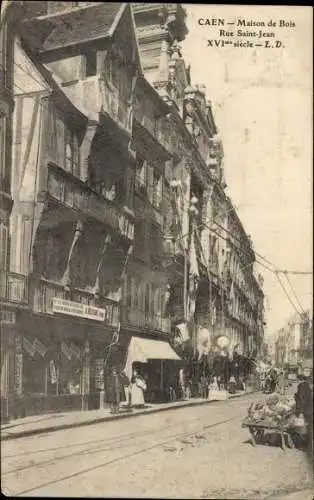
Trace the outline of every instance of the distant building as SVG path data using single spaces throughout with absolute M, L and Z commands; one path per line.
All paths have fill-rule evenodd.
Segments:
M 275 351 L 276 363 L 280 365 L 287 363 L 295 365 L 301 364 L 306 360 L 312 358 L 313 340 L 313 335 L 309 312 L 304 313 L 306 314 L 300 314 L 296 313 L 293 317 L 292 316 L 285 326 L 278 331 L 276 336 Z

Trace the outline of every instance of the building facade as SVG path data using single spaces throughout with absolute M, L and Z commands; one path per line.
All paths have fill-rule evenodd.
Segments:
M 293 365 L 295 366 L 310 362 L 312 365 L 313 333 L 309 310 L 301 314 L 297 313 L 290 318 L 285 326 L 277 332 L 275 346 L 275 356 L 276 364 L 280 366 L 287 364 Z
M 18 416 L 58 409 L 85 409 L 98 407 L 107 367 L 144 361 L 155 399 L 165 397 L 165 382 L 179 359 L 168 343 L 182 354 L 182 345 L 187 344 L 197 357 L 211 349 L 219 335 L 229 336 L 231 349 L 237 344 L 247 354 L 258 350 L 263 334 L 263 291 L 253 272 L 254 251 L 230 200 L 226 195 L 223 162 L 223 148 L 204 87 L 192 84 L 190 72 L 185 64 L 180 45 L 187 33 L 184 10 L 180 4 L 132 4 L 85 2 L 27 2 L 23 7 L 23 17 L 16 30 L 3 38 L 14 48 L 14 61 L 9 58 L 14 91 L 12 86 L 5 119 L 12 124 L 6 140 L 7 154 L 2 171 L 13 181 L 5 186 L 4 199 L 8 200 L 2 219 L 7 232 L 6 261 L 1 263 L 1 299 L 7 303 L 9 291 L 19 305 L 14 324 L 8 324 L 6 338 L 11 340 L 11 377 L 5 394 L 7 415 Z M 9 364 L 2 358 L 1 367 Z
M 131 148 L 132 124 L 132 95 L 135 80 L 140 67 L 130 6 L 112 5 L 110 10 L 104 5 L 51 13 L 34 19 L 32 11 L 21 25 L 20 36 L 15 39 L 16 60 L 17 68 L 23 68 L 23 75 L 16 71 L 15 82 L 24 90 L 15 95 L 15 120 L 13 144 L 14 158 L 12 169 L 14 205 L 11 216 L 11 268 L 26 276 L 29 284 L 28 308 L 20 315 L 16 328 L 21 347 L 19 387 L 15 387 L 11 413 L 45 412 L 52 408 L 89 408 L 98 403 L 94 398 L 102 388 L 104 359 L 114 333 L 119 327 L 124 268 L 134 239 L 134 198 L 135 154 Z M 64 38 L 63 23 L 76 23 L 78 14 L 85 29 L 78 43 L 70 32 Z M 107 32 L 101 28 L 97 41 L 89 28 L 92 21 L 100 27 L 100 19 L 107 19 Z M 51 27 L 51 35 L 42 43 L 41 34 L 48 21 Z
M 22 8 L 15 9 L 15 3 L 20 7 L 20 2 L 7 1 L 2 3 L 1 7 L 0 44 L 0 319 L 1 341 L 1 418 L 6 418 L 8 412 L 7 397 L 15 391 L 15 381 L 19 375 L 15 368 L 21 354 L 21 350 L 14 332 L 14 326 L 21 311 L 27 304 L 27 298 L 28 290 L 26 277 L 19 273 L 12 272 L 10 266 L 10 250 L 11 246 L 10 233 L 10 218 L 13 204 L 12 189 L 12 144 L 15 84 L 13 79 L 14 67 L 14 34 L 19 24 L 19 20 L 23 13 Z
M 237 345 L 244 354 L 259 354 L 262 346 L 264 329 L 264 297 L 261 277 L 256 278 L 253 271 L 255 256 L 251 242 L 243 227 L 230 199 L 226 194 L 223 162 L 224 152 L 212 111 L 211 102 L 207 100 L 204 87 L 192 84 L 190 72 L 183 60 L 180 44 L 187 34 L 184 9 L 179 4 L 135 4 L 134 9 L 138 38 L 145 76 L 157 90 L 169 107 L 169 118 L 164 118 L 164 126 L 173 148 L 173 154 L 167 191 L 168 207 L 164 230 L 165 264 L 169 273 L 169 310 L 172 322 L 172 332 L 180 333 L 181 340 L 190 340 L 194 351 L 206 352 L 219 335 L 228 335 L 231 349 Z

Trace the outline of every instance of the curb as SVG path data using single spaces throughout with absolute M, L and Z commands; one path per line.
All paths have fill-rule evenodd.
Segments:
M 216 402 L 224 402 L 221 400 L 206 400 L 195 402 L 191 401 L 181 405 L 147 409 L 147 410 L 132 413 L 132 412 L 123 414 L 111 415 L 80 422 L 75 422 L 47 427 L 28 430 L 23 431 L 12 434 L 2 435 L 4 431 L 1 431 L 1 441 L 5 441 L 17 439 L 56 431 L 82 427 L 116 420 L 138 417 L 143 415 L 161 412 L 195 406 L 200 406 Z M 252 395 L 255 392 L 251 392 L 243 394 L 232 394 L 227 401 L 234 398 Z
M 304 490 L 300 490 L 293 492 L 288 493 L 270 497 L 269 500 L 312 500 L 314 497 L 314 489 L 306 489 Z

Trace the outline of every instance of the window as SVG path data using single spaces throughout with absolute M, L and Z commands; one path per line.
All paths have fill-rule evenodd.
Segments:
M 65 249 L 64 242 L 61 235 L 55 233 L 49 232 L 47 236 L 46 257 L 46 264 L 45 268 L 47 279 L 59 279 L 62 275 L 64 271 L 65 253 Z
M 97 73 L 97 51 L 91 48 L 87 55 L 86 53 L 85 59 L 86 61 L 86 77 L 95 76 Z
M 144 306 L 145 314 L 148 315 L 150 314 L 151 306 L 151 285 L 150 283 L 146 283 L 145 288 L 145 297 Z
M 162 175 L 158 172 L 154 171 L 153 182 L 153 198 L 152 203 L 156 208 L 160 208 L 162 203 L 163 189 L 163 179 Z
M 118 90 L 120 86 L 119 83 L 121 80 L 121 76 L 118 63 L 116 59 L 109 59 L 108 62 L 108 74 L 107 76 L 110 83 Z
M 124 177 L 122 178 L 118 178 L 115 183 L 116 195 L 116 199 L 118 203 L 124 204 L 125 202 L 125 181 Z
M 23 391 L 25 395 L 44 394 L 46 393 L 45 388 L 46 364 L 44 359 L 37 353 L 32 358 L 28 353 L 23 353 Z
M 0 39 L 0 87 L 6 88 L 7 84 L 7 56 L 8 58 L 7 51 L 7 25 L 5 24 L 1 26 Z
M 146 188 L 147 186 L 147 175 L 148 173 L 147 168 L 147 164 L 146 160 L 139 155 L 137 155 L 136 174 L 136 183 L 138 188 Z
M 147 237 L 146 230 L 146 224 L 145 220 L 140 220 L 140 219 L 135 221 L 134 252 L 135 256 L 142 259 L 145 259 L 146 255 L 146 241 Z
M 71 130 L 66 128 L 65 131 L 65 169 L 70 172 L 79 177 L 80 173 L 79 166 L 79 148 L 78 139 Z
M 79 355 L 78 357 L 72 355 L 72 344 L 66 344 L 63 342 L 61 346 L 60 369 L 60 390 L 61 394 L 66 394 L 77 395 L 81 393 L 81 385 L 82 363 Z M 81 349 L 75 345 L 74 348 L 76 352 L 76 350 L 80 353 Z
M 3 186 L 6 175 L 6 163 L 5 159 L 6 149 L 6 118 L 4 115 L 0 115 L 0 184 Z
M 7 259 L 7 253 L 8 233 L 8 229 L 6 225 L 2 222 L 0 224 L 0 269 L 6 269 Z
M 129 168 L 128 167 L 126 174 L 126 187 L 125 204 L 128 208 L 132 209 L 134 205 L 134 173 L 133 169 Z

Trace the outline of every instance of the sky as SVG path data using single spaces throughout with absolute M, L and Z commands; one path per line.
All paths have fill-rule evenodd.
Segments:
M 231 197 L 247 233 L 251 235 L 255 251 L 281 269 L 308 271 L 313 269 L 312 238 L 312 218 L 313 214 L 312 193 L 313 182 L 312 137 L 312 101 L 313 85 L 312 52 L 313 36 L 312 13 L 311 7 L 200 5 L 186 4 L 188 35 L 182 45 L 185 62 L 191 65 L 192 84 L 205 84 L 207 91 L 207 98 L 211 100 L 216 122 L 224 145 L 227 194 Z M 274 32 L 276 40 L 281 41 L 285 48 L 245 47 L 208 47 L 208 39 L 219 39 L 219 29 L 228 30 L 234 26 L 198 25 L 199 18 L 206 19 L 218 18 L 237 23 L 239 18 L 251 21 L 265 22 L 266 27 L 237 27 L 233 30 Z M 295 314 L 295 310 L 284 293 L 275 275 L 257 264 L 256 271 L 263 273 L 266 313 L 266 336 L 271 336 Z M 312 276 L 288 276 L 303 309 L 312 309 Z M 300 310 L 294 298 L 289 284 L 283 275 L 282 279 L 296 307 Z M 251 37 L 237 36 L 234 40 L 260 42 Z M 277 27 L 281 19 L 288 23 L 290 27 Z M 264 36 L 262 42 L 274 43 L 274 38 Z M 266 26 L 272 20 L 276 27 Z

